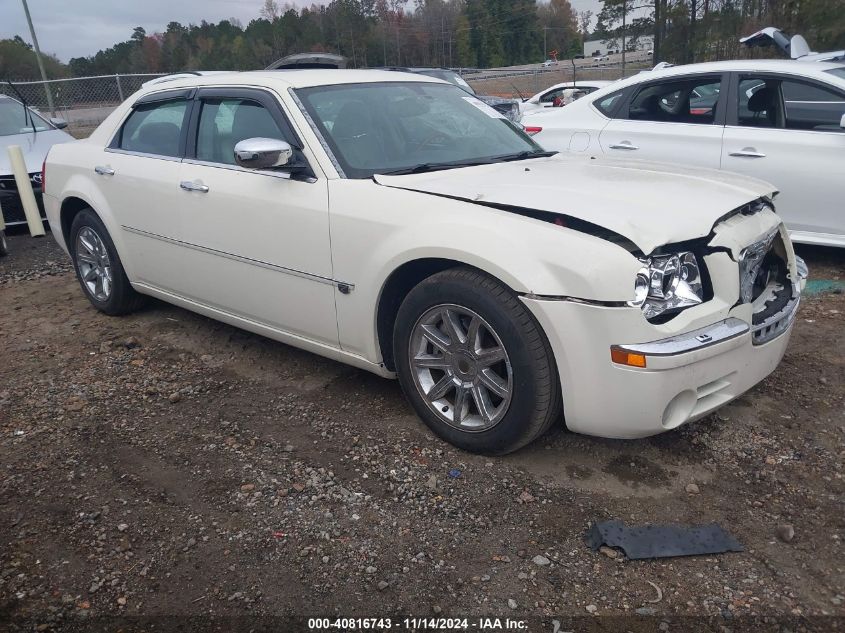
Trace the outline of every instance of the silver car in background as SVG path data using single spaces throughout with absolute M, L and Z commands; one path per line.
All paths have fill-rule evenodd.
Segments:
M 0 95 L 0 204 L 5 222 L 9 226 L 25 224 L 26 220 L 20 200 L 18 189 L 11 167 L 7 147 L 16 145 L 21 148 L 29 177 L 38 201 L 41 208 L 42 166 L 47 154 L 53 145 L 74 140 L 71 135 L 62 130 L 68 124 L 58 119 L 50 120 L 28 108 L 21 102 L 8 96 Z M 43 207 L 41 211 L 44 218 Z

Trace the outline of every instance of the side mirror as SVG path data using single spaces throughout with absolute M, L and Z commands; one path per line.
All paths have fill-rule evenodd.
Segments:
M 845 128 L 845 115 L 844 113 L 840 121 L 840 127 Z
M 250 138 L 238 142 L 234 148 L 234 155 L 236 164 L 242 167 L 250 169 L 270 169 L 288 165 L 293 156 L 293 150 L 290 144 L 279 139 L 263 138 Z
M 62 119 L 56 118 L 50 118 L 50 122 L 55 128 L 60 129 L 64 129 L 68 127 L 68 122 Z

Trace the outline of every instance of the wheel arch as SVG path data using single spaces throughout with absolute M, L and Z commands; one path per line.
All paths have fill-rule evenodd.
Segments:
M 75 218 L 84 209 L 90 209 L 104 224 L 111 240 L 120 258 L 125 271 L 131 281 L 134 277 L 131 259 L 127 255 L 120 224 L 110 212 L 110 208 L 105 198 L 96 190 L 92 191 L 84 182 L 78 183 L 66 188 L 64 195 L 59 204 L 59 219 L 62 240 L 67 251 L 71 253 L 70 231 Z
M 461 260 L 444 257 L 423 257 L 404 262 L 392 271 L 383 284 L 378 299 L 376 311 L 376 335 L 382 362 L 387 370 L 395 371 L 395 360 L 393 356 L 393 334 L 396 317 L 401 303 L 410 291 L 421 282 L 431 276 L 448 269 L 459 267 L 469 268 L 492 277 L 505 286 L 512 289 L 510 284 L 494 273 Z
M 89 208 L 93 208 L 87 201 L 77 196 L 69 196 L 62 201 L 60 209 L 60 216 L 61 234 L 69 251 L 71 250 L 70 235 L 70 230 L 76 216 L 84 209 Z

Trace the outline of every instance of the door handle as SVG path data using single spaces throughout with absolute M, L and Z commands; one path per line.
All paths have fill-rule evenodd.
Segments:
M 609 145 L 609 149 L 626 150 L 637 150 L 640 148 L 627 141 L 624 141 L 618 144 L 613 144 Z
M 190 191 L 205 193 L 209 192 L 209 187 L 205 185 L 190 181 L 181 181 L 180 186 L 183 190 Z
M 93 168 L 95 172 L 100 175 L 106 175 L 110 176 L 116 174 L 113 168 L 98 165 Z
M 756 149 L 752 147 L 746 147 L 741 150 L 732 152 L 729 155 L 733 157 L 758 158 L 765 158 L 767 154 L 756 151 Z

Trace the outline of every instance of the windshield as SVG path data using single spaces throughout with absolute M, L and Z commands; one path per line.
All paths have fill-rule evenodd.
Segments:
M 32 124 L 34 123 L 36 131 L 46 131 L 52 129 L 50 125 L 42 118 L 30 110 L 28 114 L 32 117 L 31 121 L 25 114 L 23 105 L 19 102 L 10 98 L 0 98 L 0 136 L 6 136 L 32 132 Z
M 842 79 L 845 79 L 845 67 L 841 67 L 843 68 L 836 68 L 825 71 L 833 75 Z
M 494 109 L 455 86 L 437 83 L 386 82 L 379 83 L 334 85 L 299 89 L 296 93 L 347 176 L 353 178 L 369 178 L 373 175 L 425 167 L 491 162 L 508 157 L 524 158 L 544 151 L 519 128 Z
M 452 71 L 440 69 L 425 69 L 412 71 L 446 81 L 455 85 L 472 94 L 476 94 L 474 89 L 458 74 Z

